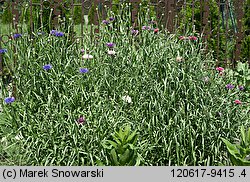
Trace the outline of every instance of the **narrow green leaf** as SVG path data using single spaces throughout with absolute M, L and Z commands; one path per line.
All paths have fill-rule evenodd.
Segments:
M 118 163 L 117 155 L 115 149 L 112 149 L 111 152 L 111 158 L 114 163 L 115 166 L 119 166 L 119 161 Z
M 241 129 L 241 141 L 243 146 L 247 145 L 246 144 L 246 139 L 245 130 L 242 124 Z

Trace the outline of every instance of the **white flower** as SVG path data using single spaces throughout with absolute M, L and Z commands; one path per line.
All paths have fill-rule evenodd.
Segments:
M 176 59 L 177 62 L 179 62 L 183 61 L 183 58 L 181 56 L 177 56 Z
M 82 59 L 93 59 L 93 56 L 89 54 L 86 54 L 82 56 Z
M 122 100 L 128 103 L 132 103 L 132 100 L 130 96 L 126 95 L 127 96 L 124 96 L 123 95 Z
M 15 138 L 16 140 L 20 140 L 24 138 L 20 135 L 16 135 Z
M 115 55 L 116 53 L 116 52 L 112 50 L 108 50 L 108 55 Z

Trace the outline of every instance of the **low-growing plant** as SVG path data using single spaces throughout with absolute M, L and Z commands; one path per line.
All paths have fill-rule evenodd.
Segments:
M 226 145 L 229 155 L 229 157 L 233 165 L 240 166 L 250 166 L 250 127 L 249 129 L 245 131 L 244 126 L 241 126 L 241 139 L 239 143 L 235 144 L 230 143 L 227 139 L 223 138 L 221 138 L 225 145 Z
M 103 143 L 103 147 L 108 150 L 109 157 L 110 163 L 107 165 L 118 166 L 130 166 L 139 165 L 140 163 L 140 156 L 137 151 L 138 134 L 136 130 L 135 131 L 131 133 L 131 128 L 128 126 L 123 127 L 125 128 L 121 128 L 113 134 L 112 135 L 112 140 L 105 140 Z

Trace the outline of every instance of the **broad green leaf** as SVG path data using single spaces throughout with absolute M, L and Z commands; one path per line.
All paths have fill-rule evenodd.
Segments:
M 130 135 L 128 136 L 130 137 L 128 137 L 126 142 L 128 143 L 132 143 L 133 144 L 135 140 L 136 134 L 137 136 L 137 131 L 135 131 Z
M 131 152 L 133 153 L 131 150 L 127 149 L 124 154 L 120 157 L 120 162 L 123 166 L 124 165 L 127 163 L 129 163 L 130 156 Z
M 115 148 L 117 148 L 117 143 L 113 142 L 115 141 L 107 140 L 108 143 L 111 143 L 109 144 Z
M 111 151 L 111 155 L 112 161 L 113 161 L 115 166 L 118 166 L 119 164 L 117 157 L 117 155 L 115 149 L 112 149 Z
M 106 166 L 99 160 L 96 161 L 97 166 Z
M 104 140 L 101 144 L 103 147 L 104 148 L 111 150 L 112 148 L 112 146 L 111 145 L 107 145 L 107 141 L 108 143 L 107 139 L 105 142 Z
M 121 139 L 117 133 L 113 135 L 112 136 L 113 138 L 117 143 L 119 145 L 123 144 L 121 143 Z
M 229 153 L 234 156 L 234 155 L 240 157 L 239 151 L 238 150 L 236 146 L 232 144 L 227 140 L 223 138 L 221 138 L 222 140 L 226 145 Z

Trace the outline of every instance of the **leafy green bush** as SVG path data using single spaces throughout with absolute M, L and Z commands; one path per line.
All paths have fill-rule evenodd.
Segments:
M 231 143 L 227 140 L 223 138 L 222 139 L 222 140 L 227 147 L 227 149 L 229 153 L 230 159 L 233 164 L 233 165 L 240 166 L 250 166 L 250 128 L 245 132 L 244 128 L 245 127 L 241 126 L 241 140 L 239 144 L 233 144 Z
M 107 165 L 116 166 L 123 166 L 127 165 L 130 166 L 139 165 L 140 163 L 140 158 L 138 154 L 137 153 L 136 148 L 138 136 L 137 135 L 137 130 L 132 133 L 130 133 L 131 130 L 129 126 L 125 126 L 127 127 L 122 128 L 117 132 L 115 132 L 112 136 L 112 140 L 107 140 L 103 142 L 103 146 L 108 150 L 109 158 L 110 163 Z

